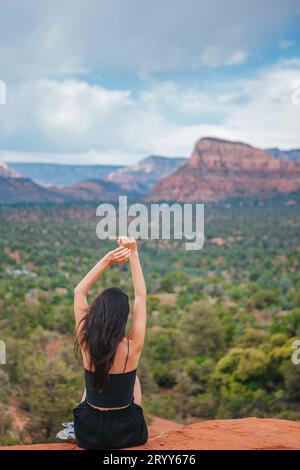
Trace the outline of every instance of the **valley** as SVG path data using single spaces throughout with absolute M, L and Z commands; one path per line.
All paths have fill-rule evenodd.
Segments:
M 187 252 L 179 241 L 140 240 L 140 251 L 148 289 L 148 320 L 146 344 L 138 370 L 143 390 L 145 412 L 148 420 L 155 416 L 186 424 L 209 419 L 242 418 L 252 416 L 300 420 L 299 393 L 300 367 L 292 364 L 293 343 L 300 335 L 300 280 L 299 276 L 300 262 L 300 194 L 263 201 L 248 199 L 206 204 L 205 244 L 201 251 Z M 73 407 L 82 394 L 83 378 L 80 365 L 74 360 L 73 349 L 74 320 L 73 315 L 73 287 L 101 255 L 114 246 L 113 241 L 99 241 L 96 236 L 95 204 L 85 203 L 13 205 L 1 207 L 0 238 L 1 242 L 0 319 L 1 339 L 5 341 L 7 350 L 7 365 L 1 367 L 0 411 L 1 415 L 0 440 L 2 445 L 51 442 L 62 421 L 70 419 Z M 133 295 L 128 265 L 109 269 L 96 289 L 117 285 L 128 292 L 131 299 Z

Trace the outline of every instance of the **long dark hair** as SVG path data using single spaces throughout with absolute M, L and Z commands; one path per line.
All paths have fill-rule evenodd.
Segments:
M 125 330 L 129 312 L 129 300 L 127 294 L 118 288 L 108 288 L 96 297 L 87 310 L 86 314 L 80 322 L 77 328 L 77 332 L 75 340 L 75 353 L 78 358 L 83 349 L 87 351 L 89 359 L 89 370 L 93 371 L 94 382 L 93 385 L 99 391 L 103 390 L 107 382 L 109 371 L 113 364 L 118 346 L 125 335 Z

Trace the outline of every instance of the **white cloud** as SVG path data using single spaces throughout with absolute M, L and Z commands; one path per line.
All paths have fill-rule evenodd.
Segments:
M 171 81 L 152 81 L 139 94 L 133 95 L 130 90 L 107 89 L 99 84 L 90 84 L 82 80 L 38 80 L 22 85 L 16 85 L 10 92 L 15 98 L 0 108 L 0 126 L 3 149 L 13 149 L 15 153 L 1 155 L 2 160 L 30 159 L 36 160 L 90 163 L 132 163 L 151 153 L 179 156 L 187 156 L 191 153 L 195 140 L 204 135 L 209 135 L 244 141 L 259 146 L 300 147 L 300 105 L 293 105 L 291 101 L 293 83 L 300 77 L 300 58 L 279 61 L 276 65 L 262 68 L 251 78 L 224 79 L 217 82 L 203 82 L 194 86 L 181 84 Z M 17 147 L 15 142 L 22 142 L 22 147 Z
M 278 44 L 280 49 L 287 49 L 295 45 L 295 41 L 290 39 L 281 39 Z
M 237 65 L 246 62 L 247 56 L 248 58 L 248 53 L 245 51 L 236 51 L 229 56 L 225 62 L 225 65 Z
M 281 61 L 272 67 L 264 69 L 258 73 L 255 79 L 250 80 L 240 81 L 240 87 L 245 89 L 245 104 L 237 103 L 228 109 L 228 115 L 223 124 L 229 126 L 233 129 L 238 130 L 241 140 L 251 140 L 255 145 L 265 146 L 300 147 L 300 106 L 291 103 L 291 98 L 293 90 L 292 87 L 294 80 L 300 77 L 300 60 L 297 59 Z
M 248 54 L 246 51 L 241 50 L 233 51 L 229 51 L 225 49 L 221 46 L 207 46 L 199 56 L 198 64 L 209 67 L 214 67 L 235 65 L 242 64 L 247 60 Z
M 254 0 L 250 2 L 209 0 L 169 0 L 148 2 L 139 0 L 72 0 L 44 2 L 11 0 L 1 5 L 0 28 L 0 48 L 1 78 L 7 84 L 7 104 L 0 107 L 0 124 L 1 148 L 13 151 L 7 158 L 35 159 L 42 158 L 51 161 L 85 162 L 108 161 L 130 163 L 151 153 L 188 156 L 197 137 L 208 134 L 248 141 L 256 145 L 270 145 L 299 146 L 299 106 L 292 106 L 290 96 L 292 83 L 299 79 L 300 73 L 299 59 L 285 61 L 257 71 L 250 79 L 220 77 L 217 67 L 226 66 L 235 70 L 260 50 L 263 56 L 264 42 L 278 31 L 282 32 L 296 13 L 299 0 Z M 111 77 L 119 83 L 124 75 L 128 79 L 142 78 L 141 89 L 133 87 L 105 86 L 104 76 L 108 83 Z M 282 48 L 291 47 L 292 38 L 287 37 L 278 44 Z M 212 81 L 205 81 L 206 68 L 213 77 Z M 200 83 L 190 82 L 197 73 Z M 159 76 L 179 78 L 158 80 Z
M 242 3 L 238 0 L 228 0 L 224 2 L 217 0 L 188 0 L 184 2 L 180 0 L 154 0 L 150 2 L 138 0 L 71 0 L 46 2 L 10 0 L 1 4 L 0 29 L 0 60 L 5 81 L 11 82 L 74 74 L 78 75 L 91 71 L 96 74 L 108 69 L 117 71 L 128 70 L 146 77 L 158 71 L 188 70 L 208 64 L 222 64 L 233 65 L 246 61 L 246 53 L 250 55 L 275 31 L 284 28 L 294 16 L 300 0 L 254 0 Z

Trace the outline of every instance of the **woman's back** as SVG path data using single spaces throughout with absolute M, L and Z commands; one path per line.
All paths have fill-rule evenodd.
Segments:
M 137 361 L 138 360 L 135 354 L 130 354 L 130 341 L 128 338 L 124 338 L 124 340 L 119 344 L 113 365 L 109 372 L 106 383 L 102 391 L 98 391 L 94 386 L 95 376 L 94 378 L 95 373 L 88 368 L 89 361 L 86 356 L 84 360 L 85 370 L 86 398 L 87 402 L 91 405 L 98 408 L 118 408 L 130 405 L 134 398 L 134 388 L 136 379 Z M 125 352 L 125 341 L 126 343 L 126 355 Z
M 114 362 L 108 374 L 118 374 L 126 372 L 124 371 L 129 371 L 137 368 L 139 357 L 140 356 L 136 354 L 133 342 L 130 338 L 124 337 L 117 348 L 115 357 Z

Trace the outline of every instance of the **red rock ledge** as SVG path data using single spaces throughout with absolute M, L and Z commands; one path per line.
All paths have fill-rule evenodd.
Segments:
M 152 428 L 149 439 L 146 445 L 138 447 L 136 449 L 159 450 L 270 450 L 300 450 L 300 422 L 276 419 L 244 418 L 246 419 L 225 420 L 205 421 L 196 423 L 186 426 L 181 426 L 175 423 L 169 425 L 171 429 L 159 434 Z M 8 450 L 12 449 L 23 450 L 80 450 L 76 445 L 68 444 L 37 444 L 35 445 L 3 447 L 0 450 Z M 168 425 L 168 421 L 160 420 Z

